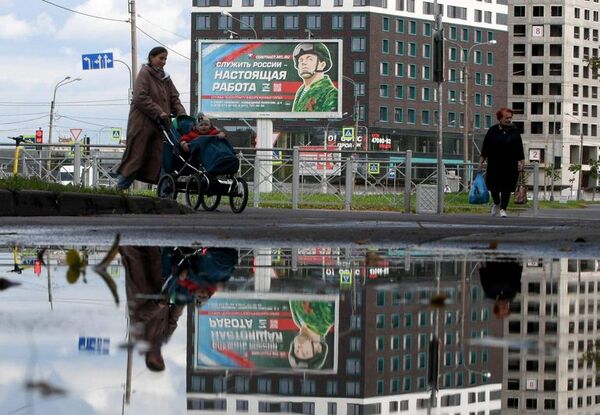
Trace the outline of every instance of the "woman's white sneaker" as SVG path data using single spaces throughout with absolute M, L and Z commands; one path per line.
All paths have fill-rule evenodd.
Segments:
M 504 209 L 500 209 L 499 213 L 500 217 L 507 217 L 507 214 L 505 210 Z

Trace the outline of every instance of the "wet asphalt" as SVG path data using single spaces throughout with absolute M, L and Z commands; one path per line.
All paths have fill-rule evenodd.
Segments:
M 484 214 L 418 214 L 407 214 L 392 212 L 274 209 L 248 208 L 241 214 L 234 214 L 225 206 L 214 212 L 200 212 L 184 215 L 108 215 L 77 217 L 0 217 L 0 244 L 46 245 L 91 244 L 109 246 L 118 232 L 121 236 L 122 244 L 163 246 L 186 245 L 252 247 L 334 246 L 339 247 L 363 246 L 437 250 L 441 252 L 468 251 L 505 252 L 544 256 L 595 257 L 600 253 L 600 205 L 592 205 L 583 209 L 558 209 L 542 210 L 536 217 L 531 210 L 516 214 L 509 211 L 509 218 L 492 217 Z

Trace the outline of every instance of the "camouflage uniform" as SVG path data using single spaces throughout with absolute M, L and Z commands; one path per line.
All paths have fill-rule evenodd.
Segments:
M 331 112 L 337 110 L 338 98 L 338 92 L 328 75 L 325 75 L 322 79 L 314 83 L 308 88 L 303 84 L 296 93 L 292 108 L 292 112 Z

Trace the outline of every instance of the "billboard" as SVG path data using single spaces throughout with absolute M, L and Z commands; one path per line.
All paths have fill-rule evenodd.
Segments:
M 207 302 L 197 306 L 194 316 L 194 323 L 196 331 L 194 338 L 194 369 L 219 369 L 257 370 L 275 372 L 307 371 L 328 374 L 337 373 L 338 345 L 338 325 L 339 297 L 334 295 L 299 295 L 263 293 L 259 295 L 220 292 L 216 294 Z
M 222 118 L 236 117 L 255 118 L 342 118 L 342 40 L 316 40 L 312 39 L 299 41 L 281 40 L 260 40 L 252 41 L 230 40 L 203 40 L 198 42 L 199 54 L 198 75 L 199 79 L 198 94 L 199 110 L 213 117 Z

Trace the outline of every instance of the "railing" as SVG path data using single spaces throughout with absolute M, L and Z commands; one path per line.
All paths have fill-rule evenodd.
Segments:
M 243 177 L 250 185 L 250 203 L 255 207 L 323 208 L 348 210 L 370 208 L 376 205 L 383 209 L 409 213 L 415 209 L 414 197 L 420 185 L 437 185 L 436 163 L 413 162 L 412 152 L 390 152 L 385 154 L 361 151 L 347 151 L 336 149 L 321 149 L 296 147 L 292 149 L 274 149 L 236 148 L 240 161 L 238 176 Z M 78 143 L 74 145 L 66 144 L 21 145 L 18 167 L 18 175 L 39 178 L 46 181 L 90 187 L 116 186 L 117 171 L 125 147 L 121 145 L 84 145 Z M 461 178 L 465 174 L 471 177 L 476 165 L 458 166 L 445 169 L 444 185 L 446 210 L 481 211 L 482 207 L 469 205 Z M 13 176 L 14 156 L 14 145 L 0 143 L 0 178 Z M 530 180 L 533 184 L 533 201 L 534 213 L 539 207 L 538 180 Z M 540 177 L 536 164 L 530 166 L 532 178 Z

